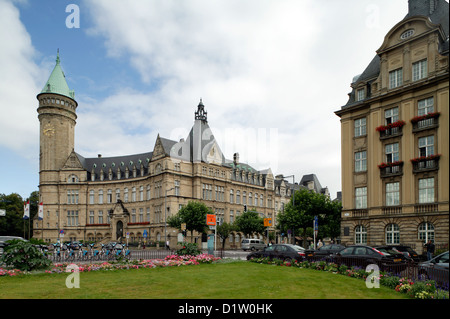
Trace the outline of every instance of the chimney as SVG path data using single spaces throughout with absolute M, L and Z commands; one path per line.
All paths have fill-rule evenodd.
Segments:
M 233 161 L 235 165 L 239 164 L 239 153 L 234 153 L 233 157 Z

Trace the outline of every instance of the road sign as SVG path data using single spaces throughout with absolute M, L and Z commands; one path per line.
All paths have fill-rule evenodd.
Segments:
M 215 226 L 216 224 L 216 216 L 213 214 L 207 214 L 206 219 L 206 224 L 209 226 Z
M 143 235 L 144 238 L 147 238 L 148 235 L 147 230 L 144 230 Z M 127 234 L 128 234 L 128 233 L 127 232 Z
M 272 226 L 272 218 L 264 218 L 264 227 L 268 227 Z
M 126 233 L 126 238 L 129 239 L 129 232 Z M 146 237 L 146 234 L 144 230 L 144 237 Z
M 187 226 L 186 227 L 186 223 L 182 223 L 181 226 L 181 230 L 184 231 L 185 231 Z
M 318 216 L 314 216 L 314 230 L 317 231 L 318 229 Z

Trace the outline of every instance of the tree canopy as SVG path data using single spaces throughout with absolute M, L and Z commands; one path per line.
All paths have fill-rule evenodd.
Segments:
M 200 202 L 193 201 L 189 201 L 187 205 L 183 206 L 178 212 L 177 214 L 168 218 L 167 222 L 170 227 L 176 228 L 181 230 L 181 224 L 186 222 L 186 230 L 191 231 L 191 237 L 194 230 L 200 233 L 205 233 L 206 223 L 206 214 L 213 214 L 213 211 L 204 204 Z
M 319 223 L 318 234 L 318 238 L 328 237 L 335 238 L 339 236 L 340 232 L 341 203 L 332 201 L 326 196 L 322 194 L 316 193 L 306 189 L 303 189 L 294 193 L 294 202 L 292 199 L 285 207 L 284 211 L 279 213 L 277 217 L 277 228 L 283 233 L 287 233 L 288 229 L 296 235 L 301 235 L 305 244 L 307 235 L 313 237 L 313 224 L 314 216 L 318 216 L 318 225 Z
M 264 220 L 259 215 L 256 211 L 248 211 L 243 213 L 243 214 L 236 218 L 235 224 L 236 230 L 242 232 L 245 236 L 247 238 L 254 234 L 263 234 L 266 229 L 264 226 Z

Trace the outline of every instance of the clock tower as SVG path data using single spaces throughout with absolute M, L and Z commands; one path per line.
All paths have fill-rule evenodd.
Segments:
M 76 113 L 77 103 L 74 98 L 74 91 L 70 90 L 67 84 L 64 73 L 61 68 L 59 53 L 59 49 L 55 66 L 49 78 L 41 92 L 36 96 L 39 102 L 39 106 L 37 110 L 40 123 L 40 166 L 39 170 L 40 178 L 40 191 L 42 196 L 42 186 L 49 184 L 54 184 L 58 182 L 58 172 L 64 165 L 74 148 L 74 131 L 77 117 Z

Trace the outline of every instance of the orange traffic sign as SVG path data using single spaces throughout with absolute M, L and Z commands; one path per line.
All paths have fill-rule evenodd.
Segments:
M 206 219 L 206 224 L 209 226 L 215 226 L 216 224 L 216 215 L 211 214 L 207 214 Z
M 272 218 L 264 218 L 264 227 L 268 227 L 272 226 Z

